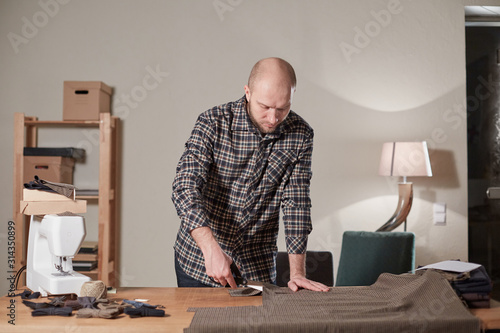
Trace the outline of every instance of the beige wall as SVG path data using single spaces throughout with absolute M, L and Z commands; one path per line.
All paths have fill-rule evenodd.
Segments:
M 123 119 L 123 147 L 121 189 L 121 257 L 120 278 L 123 286 L 175 286 L 172 249 L 179 222 L 170 199 L 171 186 L 176 164 L 197 115 L 209 107 L 241 97 L 248 73 L 254 62 L 263 57 L 278 56 L 289 60 L 296 68 L 299 84 L 293 108 L 316 129 L 312 189 L 314 230 L 310 237 L 309 249 L 333 251 L 338 264 L 342 233 L 346 230 L 375 230 L 391 216 L 397 204 L 397 182 L 377 175 L 382 142 L 428 140 L 434 177 L 427 179 L 414 179 L 414 202 L 407 226 L 417 237 L 417 264 L 426 264 L 445 259 L 467 259 L 467 154 L 466 150 L 464 17 L 463 2 L 454 0 L 396 1 L 317 1 L 216 0 L 212 1 L 52 0 L 0 0 L 0 123 L 2 136 L 0 184 L 4 191 L 0 205 L 0 271 L 7 271 L 6 223 L 12 216 L 12 161 L 13 113 L 17 111 L 51 120 L 62 119 L 63 80 L 100 80 L 114 87 L 114 113 Z M 47 130 L 40 135 L 41 144 L 48 146 L 81 146 L 87 148 L 88 160 L 78 165 L 75 173 L 76 185 L 83 188 L 96 186 L 97 147 L 94 133 L 87 130 L 65 131 Z M 432 204 L 444 201 L 447 205 L 447 226 L 433 226 Z M 95 207 L 91 207 L 87 217 L 89 239 L 97 239 Z M 1 277 L 0 286 L 6 292 L 6 279 Z

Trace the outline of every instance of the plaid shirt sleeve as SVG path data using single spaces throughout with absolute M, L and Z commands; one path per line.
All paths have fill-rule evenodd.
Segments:
M 285 237 L 287 252 L 293 254 L 302 254 L 306 252 L 308 235 L 312 231 L 310 190 L 309 190 L 311 177 L 312 177 L 311 165 L 313 146 L 313 132 L 311 131 L 310 137 L 304 141 L 302 148 L 299 151 L 296 165 L 287 185 L 285 186 L 282 199 L 282 204 L 283 218 L 285 229 Z
M 185 145 L 185 150 L 178 164 L 176 171 L 176 176 L 173 183 L 173 191 L 172 198 L 178 214 L 181 218 L 181 222 L 183 226 L 188 232 L 199 227 L 208 226 L 206 213 L 201 192 L 203 185 L 207 180 L 207 174 L 212 162 L 213 134 L 213 127 L 208 119 L 202 114 L 198 119 L 189 139 Z

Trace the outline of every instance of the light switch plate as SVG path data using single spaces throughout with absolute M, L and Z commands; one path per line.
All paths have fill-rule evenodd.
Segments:
M 433 211 L 433 217 L 434 225 L 442 226 L 446 225 L 446 203 L 434 203 Z

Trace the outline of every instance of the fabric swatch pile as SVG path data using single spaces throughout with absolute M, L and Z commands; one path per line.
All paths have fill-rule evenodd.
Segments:
M 438 269 L 429 269 L 416 271 L 417 276 L 427 270 L 431 270 L 443 276 L 450 284 L 456 293 L 469 308 L 490 308 L 490 295 L 493 287 L 492 282 L 485 269 L 484 266 L 480 266 L 472 271 L 462 272 L 445 271 Z
M 117 318 L 122 314 L 128 315 L 132 318 L 141 317 L 165 317 L 165 312 L 162 305 L 151 305 L 146 303 L 129 300 L 124 299 L 121 303 L 107 299 L 97 299 L 91 296 L 77 297 L 77 299 L 66 299 L 66 296 L 50 298 L 48 302 L 41 302 L 31 301 L 40 297 L 40 293 L 37 292 L 33 293 L 29 290 L 28 290 L 14 296 L 21 296 L 23 304 L 32 309 L 32 316 L 71 316 L 75 310 L 77 318 L 95 318 L 112 319 Z
M 490 308 L 490 294 L 492 290 L 492 284 L 491 280 L 483 266 L 480 267 L 470 272 L 470 276 L 466 279 L 461 280 L 449 281 L 457 293 L 466 303 L 471 308 Z

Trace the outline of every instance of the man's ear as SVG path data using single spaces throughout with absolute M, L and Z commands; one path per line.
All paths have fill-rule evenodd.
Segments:
M 291 89 L 290 100 L 290 107 L 291 105 L 292 104 L 295 91 L 295 88 L 293 88 Z
M 249 86 L 247 85 L 244 86 L 245 95 L 248 102 L 250 99 L 250 95 L 251 95 Z

